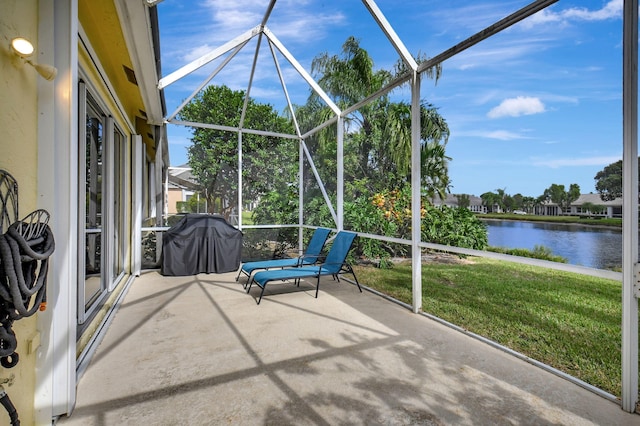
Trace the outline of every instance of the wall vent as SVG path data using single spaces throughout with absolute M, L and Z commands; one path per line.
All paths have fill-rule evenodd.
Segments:
M 137 81 L 135 74 L 135 73 L 132 69 L 127 67 L 128 66 L 123 65 L 123 68 L 127 78 L 130 82 L 136 85 L 138 84 Z

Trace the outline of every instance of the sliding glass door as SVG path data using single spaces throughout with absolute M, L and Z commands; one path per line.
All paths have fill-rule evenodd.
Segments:
M 78 204 L 79 219 L 78 292 L 78 324 L 84 324 L 102 304 L 108 295 L 125 273 L 125 259 L 127 244 L 126 232 L 127 224 L 126 206 L 127 194 L 127 179 L 126 166 L 128 162 L 127 140 L 112 118 L 88 90 L 85 84 L 81 82 L 79 108 L 81 116 L 79 134 L 79 193 L 81 197 Z

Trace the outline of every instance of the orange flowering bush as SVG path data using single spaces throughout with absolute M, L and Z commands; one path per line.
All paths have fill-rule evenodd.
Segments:
M 344 228 L 358 232 L 411 240 L 411 196 L 410 187 L 401 189 L 380 192 L 368 197 L 364 196 L 344 203 Z M 487 228 L 466 208 L 433 207 L 427 198 L 423 198 L 420 211 L 421 221 L 421 241 L 468 248 L 485 249 L 487 245 Z M 356 257 L 370 259 L 384 266 L 390 266 L 389 259 L 393 257 L 402 257 L 410 255 L 410 246 L 367 238 L 357 238 L 353 252 Z M 324 226 L 335 226 L 328 210 L 325 204 L 320 202 L 309 209 L 308 222 Z
M 488 243 L 486 228 L 467 208 L 433 207 L 424 196 L 421 201 L 420 215 L 421 223 L 421 241 L 477 249 L 485 249 Z M 411 220 L 412 216 L 410 186 L 399 190 L 397 189 L 374 194 L 370 199 L 370 206 L 375 207 L 376 212 L 368 213 L 369 231 L 366 232 L 406 239 L 411 239 Z M 387 245 L 392 255 L 406 254 L 408 250 L 407 246 L 396 247 L 392 245 Z M 382 218 L 386 223 L 377 222 L 372 218 Z M 371 229 L 374 224 L 378 224 L 377 229 Z

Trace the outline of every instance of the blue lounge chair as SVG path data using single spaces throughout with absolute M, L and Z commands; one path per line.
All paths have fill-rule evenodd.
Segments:
M 238 281 L 241 274 L 244 273 L 251 281 L 251 273 L 257 270 L 268 269 L 280 269 L 290 267 L 296 267 L 300 266 L 311 265 L 317 262 L 326 241 L 331 231 L 330 229 L 322 228 L 317 228 L 314 232 L 303 255 L 296 258 L 289 258 L 250 262 L 244 263 L 240 269 L 235 281 Z
M 352 274 L 360 292 L 363 292 L 353 270 L 346 260 L 347 255 L 351 248 L 357 234 L 351 232 L 339 231 L 335 238 L 324 262 L 320 264 L 312 266 L 307 266 L 278 270 L 270 270 L 257 272 L 249 281 L 247 292 L 248 294 L 254 281 L 261 288 L 261 292 L 256 304 L 259 304 L 263 295 L 267 284 L 272 281 L 287 280 L 294 280 L 295 284 L 299 286 L 300 279 L 305 278 L 317 278 L 315 298 L 317 298 L 319 289 L 320 279 L 323 276 L 330 275 L 339 280 L 339 275 L 346 273 Z

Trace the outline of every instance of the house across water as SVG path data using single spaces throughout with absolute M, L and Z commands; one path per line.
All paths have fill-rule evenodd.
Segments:
M 448 194 L 444 200 L 437 198 L 432 201 L 435 206 L 439 206 L 444 205 L 450 207 L 458 207 L 464 204 L 471 211 L 475 213 L 501 213 L 506 212 L 520 214 L 530 214 L 544 216 L 559 216 L 563 215 L 592 217 L 597 218 L 622 218 L 622 198 L 618 198 L 608 201 L 603 201 L 599 194 L 588 193 L 590 194 L 581 194 L 579 198 L 571 204 L 569 208 L 563 208 L 558 204 L 550 201 L 546 201 L 528 206 L 519 206 L 512 210 L 503 207 L 496 203 L 491 206 L 487 206 L 482 198 L 474 195 L 460 194 Z

